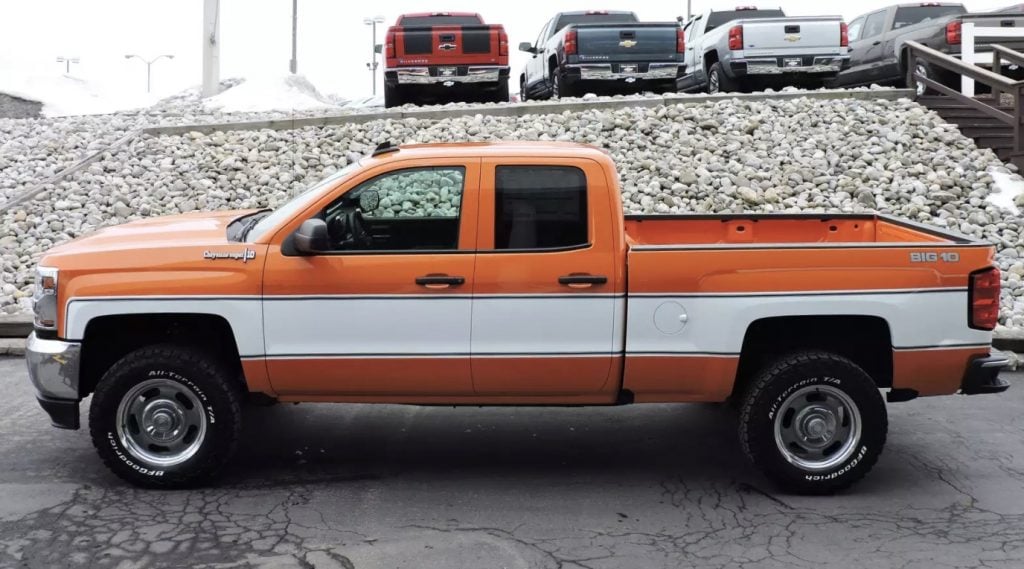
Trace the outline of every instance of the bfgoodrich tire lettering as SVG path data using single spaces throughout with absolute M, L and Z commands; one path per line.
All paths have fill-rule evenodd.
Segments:
M 757 467 L 767 476 L 786 490 L 809 494 L 825 494 L 844 489 L 867 474 L 879 457 L 886 439 L 887 421 L 885 405 L 872 379 L 857 365 L 844 357 L 824 352 L 805 352 L 786 356 L 765 367 L 753 382 L 742 403 L 739 432 L 743 449 Z M 803 420 L 798 427 L 793 424 Z
M 93 443 L 107 467 L 124 480 L 140 486 L 170 488 L 196 486 L 212 480 L 234 452 L 240 432 L 240 410 L 238 390 L 224 369 L 211 358 L 193 348 L 170 345 L 160 345 L 140 349 L 127 355 L 116 363 L 104 374 L 94 393 L 90 409 L 90 432 Z M 147 445 L 157 436 L 165 437 L 159 443 Z M 140 421 L 151 428 L 144 433 Z

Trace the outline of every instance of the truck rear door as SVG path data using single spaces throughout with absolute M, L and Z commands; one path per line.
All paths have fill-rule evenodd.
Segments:
M 484 158 L 482 165 L 471 339 L 472 378 L 477 394 L 530 397 L 575 395 L 593 403 L 614 401 L 624 341 L 621 326 L 625 300 L 616 290 L 619 259 L 612 236 L 609 190 L 602 166 L 590 160 L 564 161 L 550 165 L 533 158 Z
M 650 60 L 662 61 L 676 57 L 677 25 L 667 24 L 589 24 L 577 26 L 578 53 L 582 61 L 588 61 L 588 56 L 600 56 L 602 62 L 630 61 L 639 62 Z
M 395 43 L 399 65 L 447 64 L 496 63 L 499 55 L 499 31 L 491 26 L 483 24 L 476 17 L 436 15 L 438 16 L 404 17 L 401 22 Z

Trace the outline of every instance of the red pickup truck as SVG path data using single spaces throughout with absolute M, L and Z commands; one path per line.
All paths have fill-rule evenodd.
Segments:
M 486 25 L 479 14 L 461 12 L 408 13 L 399 17 L 395 25 L 389 28 L 385 40 L 385 106 L 389 108 L 409 103 L 418 104 L 443 98 L 499 102 L 507 102 L 509 98 L 509 66 L 508 37 L 502 25 Z
M 992 244 L 879 214 L 623 216 L 618 175 L 609 156 L 597 148 L 557 143 L 497 143 L 384 147 L 274 210 L 202 213 L 144 220 L 106 229 L 52 249 L 40 261 L 35 307 L 36 331 L 29 339 L 27 361 L 40 403 L 58 427 L 79 428 L 79 401 L 91 394 L 90 431 L 101 458 L 121 477 L 144 486 L 181 486 L 207 480 L 226 463 L 240 436 L 240 401 L 253 395 L 288 402 L 337 402 L 463 405 L 614 405 L 675 402 L 735 402 L 740 410 L 738 439 L 756 466 L 787 489 L 812 493 L 833 492 L 861 478 L 878 459 L 887 435 L 886 403 L 933 395 L 999 393 L 1009 386 L 998 374 L 1008 360 L 989 346 L 999 310 L 1000 281 Z

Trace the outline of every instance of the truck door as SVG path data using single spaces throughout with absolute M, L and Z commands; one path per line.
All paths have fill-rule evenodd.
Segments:
M 552 20 L 545 24 L 537 38 L 534 47 L 536 53 L 532 54 L 528 60 L 526 65 L 527 73 L 526 82 L 529 89 L 534 90 L 539 89 L 547 79 L 547 72 L 545 46 L 549 35 L 549 31 L 552 25 Z
M 264 278 L 264 321 L 267 370 L 273 388 L 282 396 L 328 396 L 404 397 L 473 394 L 469 354 L 479 159 L 454 158 L 447 160 L 411 160 L 386 164 L 351 181 L 350 190 L 341 194 L 316 215 L 328 222 L 330 249 L 306 256 L 290 253 L 286 238 L 270 248 Z
M 888 10 L 881 10 L 868 15 L 865 20 L 859 39 L 855 42 L 851 40 L 850 46 L 851 62 L 851 72 L 854 78 L 851 84 L 865 84 L 879 79 L 882 68 L 884 43 L 883 39 Z
M 588 159 L 546 166 L 545 160 L 528 158 L 484 159 L 482 166 L 479 232 L 472 321 L 472 373 L 477 394 L 524 396 L 601 394 L 617 388 L 616 378 L 622 349 L 622 334 L 616 317 L 624 308 L 625 299 L 616 292 L 617 261 L 608 186 L 602 166 Z

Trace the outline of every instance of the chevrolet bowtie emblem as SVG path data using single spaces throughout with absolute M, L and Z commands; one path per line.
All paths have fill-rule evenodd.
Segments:
M 634 40 L 627 40 L 629 39 L 618 42 L 620 46 L 626 48 L 631 48 L 637 45 L 638 42 Z
M 801 36 L 797 34 L 789 34 L 784 37 L 785 41 L 790 42 L 795 42 L 800 40 Z
M 456 49 L 456 45 L 453 43 L 443 43 L 439 45 L 439 49 L 445 51 L 451 51 Z

